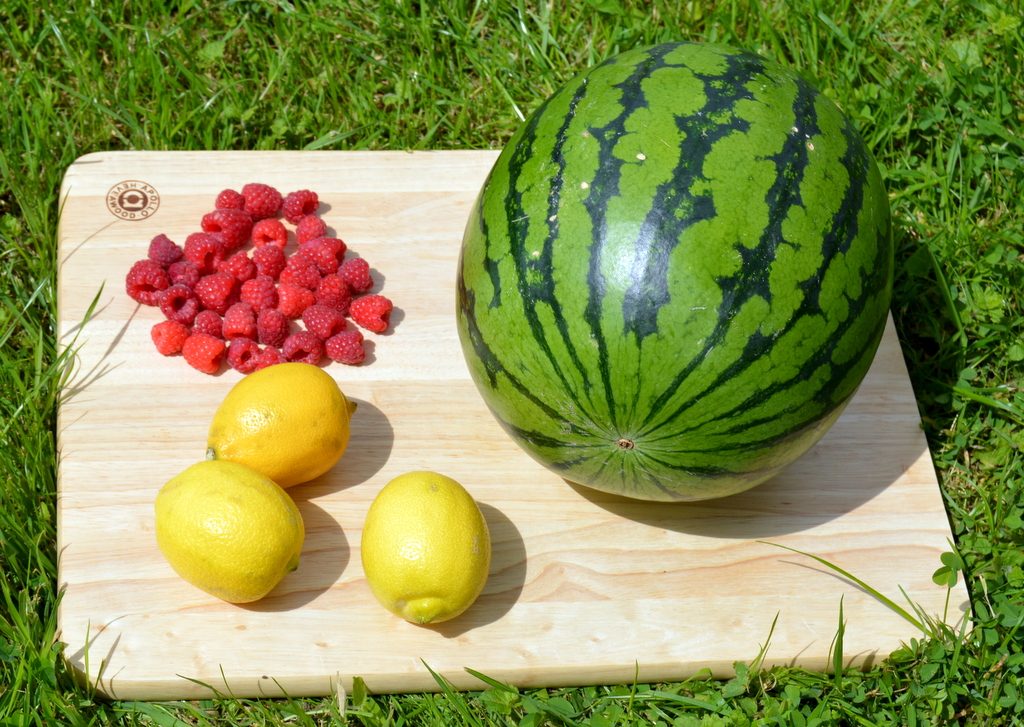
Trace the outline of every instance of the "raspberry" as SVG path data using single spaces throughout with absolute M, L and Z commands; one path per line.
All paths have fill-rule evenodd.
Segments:
M 338 273 L 348 284 L 352 291 L 357 292 L 366 292 L 373 286 L 373 282 L 368 263 L 362 258 L 353 257 L 344 261 L 339 268 Z
M 324 354 L 324 344 L 317 336 L 308 331 L 301 330 L 293 333 L 287 337 L 282 346 L 282 353 L 285 359 L 290 362 L 303 362 L 315 365 L 319 363 Z
M 254 250 L 252 258 L 256 266 L 258 275 L 270 277 L 272 279 L 277 280 L 286 265 L 287 260 L 282 248 L 277 247 L 276 244 L 266 244 Z
M 285 359 L 279 349 L 272 346 L 266 346 L 260 353 L 257 358 L 256 367 L 256 371 L 272 365 L 285 362 Z
M 393 309 L 393 303 L 383 295 L 375 294 L 368 294 L 353 299 L 349 309 L 349 314 L 358 325 L 377 333 L 381 333 L 387 330 L 391 313 Z
M 184 343 L 189 335 L 189 329 L 185 324 L 171 320 L 164 320 L 154 325 L 151 329 L 151 337 L 158 351 L 164 356 L 168 356 L 180 353 Z
M 255 264 L 249 257 L 245 250 L 239 250 L 226 259 L 221 261 L 217 265 L 217 270 L 232 275 L 238 282 L 243 283 L 257 276 L 257 269 Z
M 200 309 L 199 301 L 191 288 L 181 284 L 175 284 L 163 291 L 160 297 L 159 305 L 162 312 L 168 320 L 175 321 L 185 325 L 191 325 Z
M 305 242 L 323 236 L 327 231 L 327 227 L 325 222 L 321 218 L 314 214 L 304 216 L 300 219 L 296 226 L 295 232 L 297 241 L 300 245 Z
M 192 289 L 201 276 L 199 269 L 195 264 L 188 260 L 181 260 L 171 264 L 167 269 L 169 280 L 172 285 L 182 284 Z
M 160 234 L 151 239 L 148 250 L 148 258 L 166 268 L 181 259 L 183 255 L 182 248 L 164 234 Z
M 255 339 L 257 334 L 256 315 L 251 305 L 243 302 L 238 302 L 230 306 L 224 314 L 222 329 L 223 338 L 229 341 L 237 337 Z
M 280 209 L 283 199 L 279 191 L 273 187 L 262 183 L 249 183 L 242 187 L 241 193 L 244 198 L 244 210 L 250 214 L 253 221 L 257 221 L 276 216 Z
M 242 337 L 235 337 L 230 342 L 227 349 L 227 361 L 230 367 L 246 375 L 256 370 L 258 364 L 261 351 L 257 343 L 250 338 Z
M 282 211 L 283 215 L 287 221 L 293 224 L 297 224 L 303 217 L 315 213 L 319 205 L 319 201 L 317 193 L 309 190 L 300 190 L 289 193 L 284 199 L 282 205 Z
M 364 337 L 360 331 L 353 329 L 337 333 L 325 341 L 325 353 L 332 361 L 350 365 L 356 365 L 365 361 Z
M 260 220 L 254 224 L 251 234 L 253 245 L 258 248 L 267 245 L 275 245 L 283 250 L 286 246 L 288 241 L 288 231 L 280 220 L 273 218 L 266 218 Z
M 320 304 L 340 310 L 343 314 L 347 314 L 352 298 L 351 291 L 347 283 L 339 275 L 325 275 L 321 280 L 315 292 L 316 302 Z
M 279 310 L 273 309 L 265 309 L 258 312 L 256 321 L 257 327 L 257 339 L 261 344 L 278 347 L 282 345 L 290 332 L 289 318 Z
M 181 246 L 162 233 L 150 239 L 146 259 L 135 262 L 125 278 L 128 295 L 140 303 L 159 306 L 167 319 L 153 326 L 150 337 L 162 355 L 182 353 L 190 366 L 207 373 L 218 373 L 224 361 L 243 374 L 288 360 L 317 364 L 325 357 L 350 365 L 363 363 L 368 355 L 363 329 L 381 333 L 389 329 L 394 304 L 383 295 L 369 294 L 375 284 L 369 264 L 357 256 L 346 260 L 347 246 L 341 239 L 329 236 L 327 224 L 319 215 L 319 194 L 306 188 L 283 195 L 272 185 L 252 181 L 238 190 L 226 188 L 216 195 L 214 209 L 201 217 L 201 230 L 188 235 Z M 290 257 L 286 252 L 291 234 L 280 217 L 294 226 L 298 250 Z M 347 315 L 361 328 L 347 330 Z M 303 322 L 300 330 L 290 322 L 299 319 Z M 252 242 L 252 254 L 241 248 Z
M 225 250 L 222 242 L 217 236 L 203 232 L 189 234 L 184 245 L 184 258 L 194 264 L 201 274 L 207 274 L 215 271 L 219 262 L 224 258 Z
M 216 373 L 219 369 L 225 353 L 226 345 L 223 340 L 204 333 L 193 333 L 183 342 L 182 353 L 187 363 L 199 371 L 210 374 Z
M 278 304 L 277 309 L 290 319 L 296 319 L 300 317 L 305 309 L 315 302 L 315 296 L 312 291 L 293 284 L 283 282 L 278 285 Z
M 346 329 L 346 320 L 344 314 L 338 309 L 317 304 L 313 304 L 306 308 L 302 315 L 302 320 L 307 330 L 311 332 L 323 341 Z
M 223 315 L 233 302 L 232 295 L 235 291 L 237 282 L 230 274 L 222 272 L 215 272 L 200 278 L 194 288 L 195 294 L 204 307 Z
M 242 283 L 240 294 L 240 300 L 252 306 L 253 310 L 257 313 L 266 309 L 275 309 L 278 303 L 278 296 L 275 281 L 267 276 L 258 276 Z
M 196 316 L 192 326 L 192 333 L 204 333 L 219 338 L 223 338 L 223 326 L 221 316 L 212 310 L 201 310 Z
M 158 305 L 160 292 L 169 287 L 169 280 L 166 272 L 159 263 L 147 258 L 138 261 L 133 264 L 126 276 L 125 283 L 126 291 L 131 298 L 145 305 Z
M 337 272 L 347 249 L 346 244 L 338 238 L 324 237 L 316 237 L 300 245 L 297 256 L 314 263 L 322 275 L 332 274 Z
M 231 252 L 241 247 L 248 242 L 252 227 L 252 219 L 245 210 L 229 209 L 218 209 L 203 216 L 201 225 L 204 232 L 219 234 L 224 247 L 225 252 Z
M 215 205 L 215 209 L 244 209 L 246 200 L 244 196 L 237 191 L 232 189 L 225 189 L 218 194 L 216 198 Z
M 279 282 L 293 284 L 314 291 L 320 283 L 321 275 L 316 265 L 299 256 L 292 256 L 288 260 L 284 270 L 280 272 Z

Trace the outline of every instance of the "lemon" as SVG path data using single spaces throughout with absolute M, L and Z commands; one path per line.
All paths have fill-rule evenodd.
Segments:
M 486 522 L 473 498 L 457 481 L 436 472 L 412 471 L 394 478 L 379 493 L 368 510 L 361 539 L 361 556 L 363 568 L 372 592 L 385 608 L 411 622 L 419 624 L 438 623 L 459 616 L 477 599 L 487 580 L 491 554 L 490 537 Z
M 264 474 L 285 488 L 316 478 L 331 469 L 344 453 L 348 443 L 350 418 L 356 406 L 348 401 L 334 379 L 320 368 L 311 364 L 295 362 L 274 365 L 247 375 L 235 384 L 216 410 L 208 434 L 207 459 L 228 460 L 246 465 Z
M 296 505 L 285 491 L 266 476 L 240 464 L 224 461 L 203 461 L 191 466 L 167 482 L 158 493 L 155 503 L 156 542 L 168 562 L 183 579 L 203 590 L 228 602 L 241 603 L 259 600 L 274 588 L 287 573 L 297 568 L 304 538 L 304 525 Z

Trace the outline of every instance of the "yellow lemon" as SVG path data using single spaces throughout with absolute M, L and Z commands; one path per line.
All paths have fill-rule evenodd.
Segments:
M 271 591 L 287 573 L 297 568 L 304 538 L 304 527 L 298 508 L 285 491 L 266 476 L 240 464 L 224 461 L 203 461 L 191 466 L 167 482 L 158 493 L 155 503 L 156 542 L 168 562 L 183 579 L 203 590 L 228 602 L 241 603 L 258 600 Z
M 422 624 L 442 622 L 460 615 L 477 599 L 487 580 L 491 554 L 490 537 L 486 522 L 471 495 L 455 480 L 436 472 L 414 471 L 396 477 L 383 488 L 369 508 L 361 540 L 361 560 L 371 591 L 385 608 L 413 623 Z
M 274 365 L 247 375 L 235 384 L 215 412 L 208 434 L 207 459 L 228 460 L 246 465 L 264 474 L 285 488 L 316 478 L 331 469 L 341 457 L 348 444 L 350 419 L 356 405 L 349 402 L 333 378 L 316 365 L 295 362 Z

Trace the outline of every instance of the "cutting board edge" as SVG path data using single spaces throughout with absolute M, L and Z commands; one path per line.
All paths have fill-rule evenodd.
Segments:
M 223 679 L 220 685 L 184 675 L 176 675 L 172 678 L 146 678 L 122 679 L 101 673 L 97 677 L 87 676 L 81 665 L 66 661 L 76 683 L 108 699 L 120 700 L 135 699 L 148 701 L 217 698 L 225 696 L 243 698 L 270 698 L 292 696 L 319 697 L 351 693 L 356 679 L 361 679 L 370 694 L 440 693 L 444 689 L 427 668 L 429 661 L 424 660 L 422 668 L 412 671 L 368 672 L 349 674 L 339 670 L 332 675 L 273 676 L 268 674 L 237 675 Z M 470 664 L 458 669 L 430 668 L 454 690 L 465 692 L 484 690 L 488 684 L 472 674 L 470 668 L 493 680 L 522 689 L 545 688 L 565 688 L 682 681 L 699 675 L 722 681 L 736 675 L 735 663 L 726 659 L 714 659 L 691 664 L 680 662 L 655 662 L 614 665 L 567 666 L 558 668 L 512 667 L 477 669 Z M 816 672 L 830 672 L 832 665 L 825 656 L 804 660 L 768 656 L 757 664 L 760 669 L 797 666 Z M 849 656 L 845 662 L 846 668 L 870 668 L 887 655 L 872 651 Z

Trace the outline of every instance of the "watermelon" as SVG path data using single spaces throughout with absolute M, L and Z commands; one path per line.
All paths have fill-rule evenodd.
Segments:
M 764 482 L 805 453 L 833 425 L 872 363 L 889 311 L 893 264 L 889 207 L 878 167 L 851 122 L 840 109 L 799 75 L 752 53 L 715 45 L 679 42 L 626 51 L 578 75 L 551 96 L 522 124 L 496 160 L 469 214 L 457 271 L 457 327 L 468 369 L 489 409 L 512 438 L 535 459 L 569 482 L 642 500 L 683 501 L 728 496 Z

